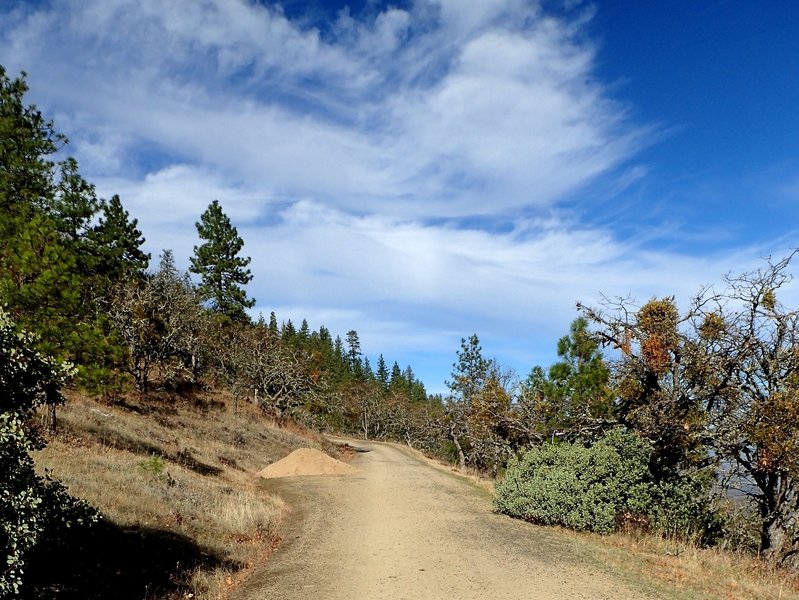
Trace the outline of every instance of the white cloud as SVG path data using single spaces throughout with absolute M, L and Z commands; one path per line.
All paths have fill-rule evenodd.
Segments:
M 15 68 L 28 68 L 35 93 L 44 106 L 81 115 L 86 136 L 76 138 L 77 153 L 87 158 L 86 170 L 92 174 L 94 152 L 79 145 L 94 132 L 119 131 L 121 144 L 151 147 L 180 162 L 198 165 L 280 191 L 288 199 L 315 197 L 346 210 L 435 217 L 515 211 L 531 205 L 548 206 L 629 157 L 641 139 L 642 131 L 625 123 L 625 114 L 592 79 L 593 49 L 574 35 L 573 24 L 543 17 L 537 4 L 525 1 L 464 3 L 420 0 L 410 10 L 386 9 L 370 22 L 359 22 L 344 14 L 338 19 L 338 38 L 329 39 L 288 19 L 281 11 L 238 0 L 146 2 L 58 0 L 3 34 L 0 48 Z M 97 171 L 107 170 L 110 164 L 100 162 Z
M 371 318 L 376 320 L 381 306 L 401 305 L 410 315 L 423 315 L 430 327 L 434 320 L 445 327 L 457 327 L 467 316 L 483 329 L 509 333 L 521 327 L 547 327 L 554 313 L 570 320 L 576 300 L 595 301 L 600 293 L 625 295 L 631 293 L 643 299 L 656 294 L 690 295 L 704 281 L 713 281 L 732 264 L 742 264 L 740 256 L 719 256 L 702 260 L 648 252 L 616 242 L 609 232 L 598 230 L 575 230 L 562 223 L 548 223 L 545 229 L 525 222 L 509 233 L 493 234 L 478 230 L 448 228 L 379 217 L 353 217 L 303 201 L 286 210 L 283 221 L 262 236 L 251 230 L 250 251 L 254 253 L 253 269 L 262 281 L 281 282 L 270 295 L 281 305 L 349 307 L 355 297 L 358 305 L 374 311 Z
M 725 271 L 750 262 L 751 251 L 699 260 L 675 253 L 644 252 L 641 244 L 620 242 L 611 229 L 579 225 L 579 215 L 564 213 L 561 204 L 600 177 L 617 181 L 617 191 L 646 175 L 646 165 L 621 168 L 651 136 L 648 128 L 634 124 L 594 74 L 595 47 L 583 37 L 583 14 L 571 19 L 549 17 L 536 1 L 520 0 L 419 0 L 406 10 L 387 8 L 366 22 L 343 12 L 325 33 L 288 18 L 280 9 L 242 0 L 53 0 L 0 18 L 0 53 L 10 73 L 28 70 L 32 97 L 70 138 L 85 174 L 105 197 L 118 192 L 146 236 L 152 254 L 171 247 L 184 267 L 196 241 L 194 223 L 211 200 L 218 199 L 244 238 L 255 279 L 249 290 L 263 313 L 328 325 L 335 334 L 358 328 L 366 350 L 410 356 L 421 351 L 437 355 L 446 373 L 461 336 L 475 331 L 520 364 L 551 348 L 574 316 L 575 300 L 595 301 L 600 294 L 687 295 Z M 476 215 L 467 228 L 457 219 Z M 504 230 L 493 225 L 500 220 L 513 226 Z

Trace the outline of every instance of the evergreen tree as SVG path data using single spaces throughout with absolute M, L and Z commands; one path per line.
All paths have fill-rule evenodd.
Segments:
M 548 437 L 554 432 L 571 437 L 578 436 L 597 436 L 606 427 L 614 422 L 614 408 L 610 385 L 610 371 L 602 356 L 598 345 L 588 329 L 588 321 L 581 316 L 571 324 L 570 333 L 559 340 L 556 353 L 561 360 L 551 366 L 546 374 L 539 366 L 533 369 L 523 389 L 524 400 L 533 399 L 536 403 L 537 419 L 544 435 Z
M 298 333 L 300 339 L 303 343 L 309 338 L 310 332 L 309 325 L 306 319 L 303 319 L 300 329 Z
M 348 349 L 347 356 L 350 372 L 357 378 L 361 378 L 363 375 L 363 366 L 361 360 L 361 354 L 360 343 L 357 331 L 353 330 L 347 331 L 347 343 Z
M 364 378 L 368 381 L 374 380 L 375 376 L 370 363 L 368 357 L 364 357 L 362 370 Z
M 60 177 L 55 194 L 50 198 L 48 208 L 55 221 L 56 229 L 63 238 L 80 252 L 91 229 L 91 222 L 100 209 L 100 203 L 96 196 L 95 187 L 84 179 L 79 172 L 77 160 L 70 157 L 59 165 Z
M 291 319 L 289 319 L 283 323 L 281 329 L 281 337 L 284 342 L 288 343 L 294 341 L 296 334 L 296 329 Z
M 427 402 L 428 398 L 427 394 L 426 389 L 422 381 L 416 380 L 410 390 L 410 398 L 411 402 L 418 404 Z
M 326 345 L 330 345 L 332 351 L 332 345 L 333 343 L 331 335 L 328 329 L 323 325 L 319 328 L 319 338 L 322 343 Z
M 400 389 L 403 385 L 404 382 L 403 379 L 402 371 L 397 362 L 395 361 L 393 364 L 389 384 L 389 388 L 393 390 L 396 389 Z
M 415 376 L 413 372 L 412 368 L 409 364 L 403 372 L 403 377 L 409 389 L 415 384 Z
M 376 376 L 377 380 L 383 388 L 383 389 L 387 389 L 389 384 L 389 372 L 384 358 L 381 352 L 379 356 L 377 364 Z
M 277 319 L 276 315 L 274 311 L 270 312 L 270 316 L 268 328 L 269 332 L 274 335 L 277 335 L 278 331 L 278 326 Z
M 4 68 L 0 65 L 0 216 L 0 239 L 5 241 L 15 239 L 20 229 L 30 220 L 34 213 L 43 209 L 54 193 L 54 162 L 50 159 L 67 140 L 56 132 L 52 122 L 45 119 L 35 106 L 25 106 L 24 96 L 28 89 L 24 72 L 20 78 L 12 80 L 7 76 Z M 7 253 L 0 247 L 1 256 Z
M 237 256 L 243 247 L 243 241 L 238 235 L 237 230 L 223 212 L 218 200 L 214 200 L 201 216 L 201 221 L 196 224 L 199 237 L 206 242 L 194 248 L 194 255 L 191 259 L 190 271 L 201 276 L 200 292 L 204 299 L 210 302 L 214 310 L 234 320 L 241 321 L 249 320 L 244 309 L 253 307 L 256 299 L 248 299 L 242 286 L 250 282 L 252 278 L 251 271 L 247 268 L 251 259 Z
M 124 208 L 118 195 L 114 195 L 109 202 L 103 201 L 101 209 L 102 213 L 99 222 L 89 234 L 95 254 L 95 273 L 114 281 L 131 276 L 141 276 L 148 269 L 150 254 L 143 252 L 141 248 L 145 240 L 137 227 L 138 219 L 129 219 L 129 214 Z
M 75 260 L 57 234 L 53 219 L 46 210 L 55 193 L 55 164 L 49 159 L 65 141 L 35 107 L 24 105 L 24 96 L 28 88 L 23 76 L 14 80 L 7 78 L 4 68 L 0 67 L 0 241 L 0 305 L 5 304 L 19 325 L 43 336 L 46 340 L 41 346 L 51 340 L 50 332 L 44 330 L 52 325 L 59 331 L 64 323 L 53 319 L 62 312 L 64 306 L 75 307 L 79 302 L 79 290 L 74 276 Z
M 490 365 L 490 361 L 483 358 L 478 336 L 474 334 L 467 339 L 461 339 L 461 350 L 457 352 L 458 362 L 453 364 L 452 379 L 447 384 L 456 400 L 463 401 L 467 403 L 482 389 L 488 377 Z
M 11 81 L 0 66 L 0 305 L 6 305 L 18 326 L 38 334 L 37 348 L 47 353 L 78 363 L 82 383 L 87 383 L 88 370 L 94 369 L 114 355 L 112 337 L 97 303 L 98 287 L 93 271 L 87 232 L 98 206 L 93 187 L 80 176 L 75 159 L 66 159 L 57 169 L 51 158 L 66 140 L 54 131 L 53 124 L 45 120 L 34 106 L 24 106 L 24 94 L 28 90 L 24 77 Z
M 340 336 L 336 336 L 333 344 L 333 348 L 329 363 L 329 368 L 336 381 L 341 382 L 349 381 L 351 375 L 348 358 L 345 353 L 344 346 Z

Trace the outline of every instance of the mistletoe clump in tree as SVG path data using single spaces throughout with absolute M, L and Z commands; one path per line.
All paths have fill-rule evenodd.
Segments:
M 223 211 L 218 201 L 214 200 L 201 216 L 201 221 L 196 224 L 199 237 L 206 242 L 194 248 L 194 255 L 191 259 L 190 271 L 201 277 L 200 292 L 206 301 L 210 302 L 215 311 L 237 321 L 248 321 L 245 309 L 255 306 L 255 299 L 249 299 L 242 287 L 253 279 L 248 266 L 251 260 L 249 256 L 245 258 L 238 256 L 244 244 L 237 231 Z

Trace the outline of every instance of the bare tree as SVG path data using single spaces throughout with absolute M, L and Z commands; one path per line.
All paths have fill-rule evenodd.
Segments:
M 720 291 L 705 287 L 691 301 L 687 312 L 679 317 L 673 299 L 652 300 L 639 308 L 627 299 L 606 303 L 604 309 L 579 308 L 598 327 L 597 338 L 621 352 L 613 370 L 618 419 L 653 440 L 663 472 L 716 464 L 726 486 L 736 488 L 750 497 L 760 514 L 760 552 L 771 563 L 794 561 L 799 553 L 799 333 L 799 311 L 787 307 L 778 300 L 778 294 L 792 279 L 787 269 L 794 254 L 757 270 L 725 278 L 726 288 Z
M 792 255 L 777 262 L 769 261 L 765 268 L 735 277 L 727 277 L 727 290 L 712 299 L 726 311 L 712 323 L 726 369 L 713 374 L 718 378 L 729 378 L 735 383 L 731 393 L 721 395 L 713 409 L 712 437 L 716 451 L 733 460 L 738 474 L 752 484 L 743 490 L 753 499 L 761 517 L 761 533 L 760 552 L 771 562 L 795 561 L 799 550 L 799 410 L 799 311 L 784 306 L 778 299 L 778 293 L 792 279 L 787 271 Z

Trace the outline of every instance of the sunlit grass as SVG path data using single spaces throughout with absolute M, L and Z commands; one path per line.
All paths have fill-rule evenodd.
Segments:
M 68 486 L 70 492 L 99 508 L 109 521 L 125 528 L 143 527 L 186 536 L 207 552 L 224 558 L 226 565 L 196 570 L 188 576 L 194 599 L 223 599 L 262 562 L 275 545 L 287 508 L 278 497 L 268 494 L 258 483 L 257 472 L 299 447 L 322 444 L 320 436 L 310 439 L 311 433 L 298 426 L 282 429 L 263 417 L 256 408 L 239 402 L 236 414 L 224 397 L 200 405 L 178 400 L 171 404 L 131 399 L 126 406 L 101 404 L 76 394 L 59 412 L 59 432 L 35 458 L 38 470 L 48 469 Z
M 726 600 L 799 600 L 799 573 L 770 567 L 753 556 L 712 548 L 704 548 L 678 540 L 664 538 L 637 532 L 621 532 L 603 536 L 558 529 L 588 551 L 597 561 L 616 571 L 625 573 L 634 581 L 649 580 L 662 591 L 676 598 Z

